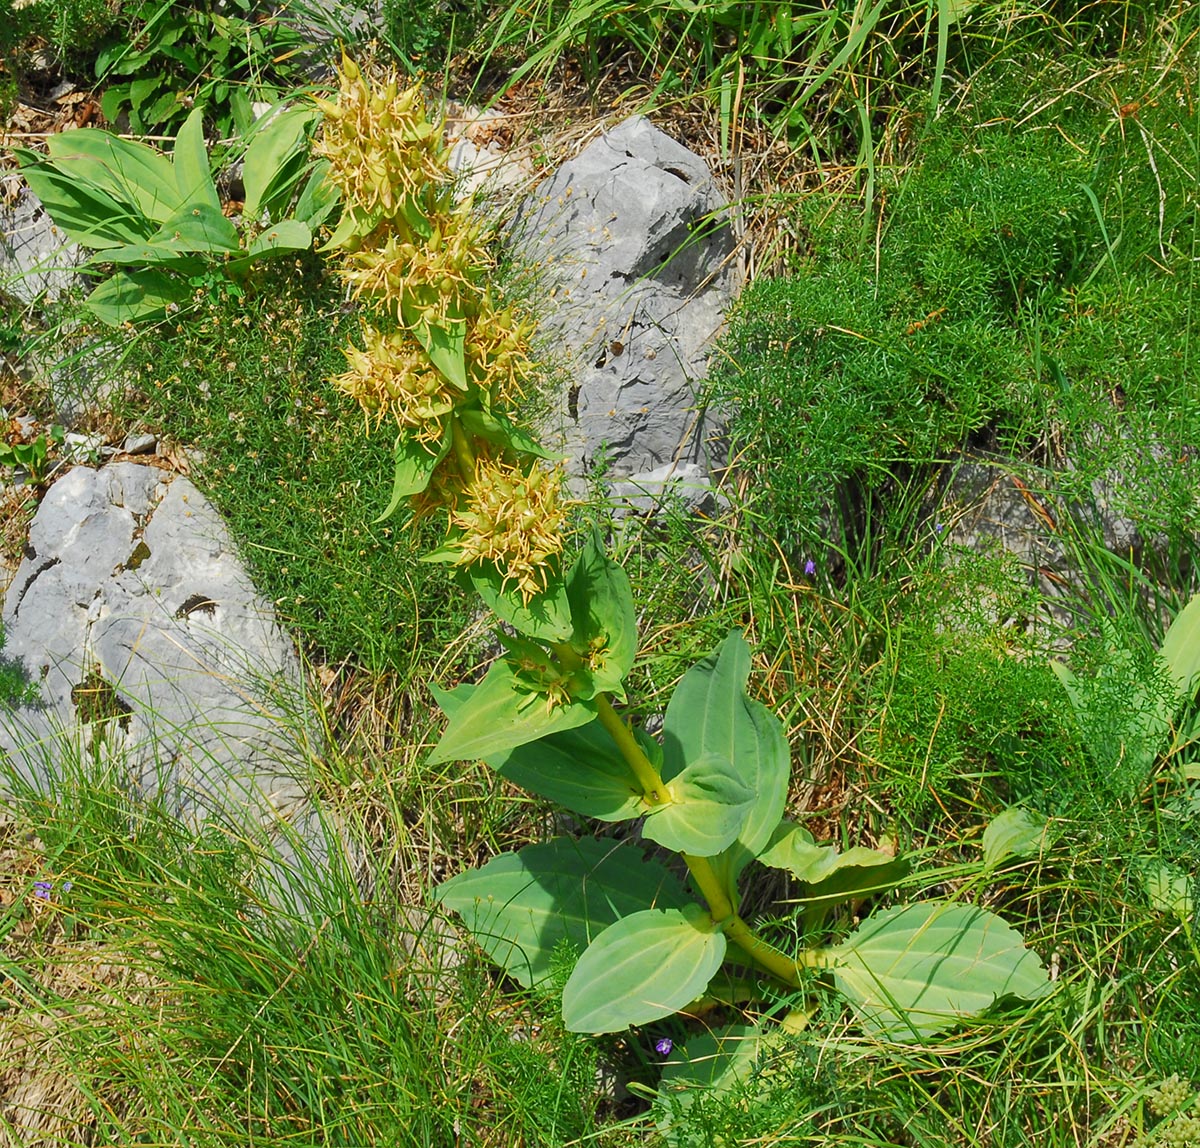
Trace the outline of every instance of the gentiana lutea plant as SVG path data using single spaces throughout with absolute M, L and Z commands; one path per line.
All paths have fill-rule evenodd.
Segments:
M 499 303 L 490 285 L 486 236 L 469 201 L 456 197 L 441 130 L 429 120 L 419 91 L 389 79 L 373 87 L 346 58 L 336 99 L 318 103 L 326 118 L 319 148 L 344 207 L 330 244 L 353 291 L 388 317 L 384 326 L 365 324 L 338 383 L 375 420 L 392 420 L 397 430 L 391 514 L 406 499 L 418 516 L 443 514 L 446 539 L 428 559 L 448 563 L 497 615 L 504 652 L 479 683 L 435 692 L 449 721 L 431 760 L 483 760 L 509 780 L 594 822 L 642 822 L 640 837 L 661 847 L 653 858 L 628 836 L 562 836 L 507 854 L 441 884 L 436 897 L 459 915 L 489 956 L 525 987 L 546 979 L 566 944 L 581 954 L 563 990 L 563 1016 L 570 1030 L 606 1034 L 718 1003 L 751 1002 L 792 989 L 805 1001 L 824 983 L 842 992 L 866 1029 L 897 1039 L 923 1038 L 1008 996 L 1031 999 L 1048 991 L 1047 972 L 1016 931 L 995 914 L 966 903 L 936 901 L 902 904 L 871 915 L 838 943 L 791 951 L 771 942 L 741 912 L 744 885 L 755 864 L 789 871 L 800 885 L 802 937 L 823 937 L 830 908 L 896 886 L 909 864 L 889 852 L 858 848 L 839 853 L 784 817 L 791 758 L 781 721 L 747 693 L 752 650 L 736 630 L 684 675 L 670 699 L 659 736 L 631 724 L 620 712 L 638 645 L 631 583 L 595 531 L 571 551 L 559 469 L 513 416 L 531 372 L 528 325 Z M 659 859 L 668 850 L 683 862 L 671 867 Z

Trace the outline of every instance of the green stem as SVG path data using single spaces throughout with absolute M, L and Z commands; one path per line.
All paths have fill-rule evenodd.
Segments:
M 708 904 L 710 914 L 715 921 L 722 922 L 723 932 L 756 964 L 791 987 L 802 988 L 801 968 L 822 966 L 826 960 L 821 950 L 807 950 L 797 961 L 758 936 L 736 912 L 735 907 L 713 868 L 710 858 L 683 854 L 695 886 Z M 672 799 L 658 772 L 635 739 L 629 727 L 616 712 L 608 695 L 601 693 L 596 696 L 599 720 L 612 737 L 643 790 L 645 799 L 650 804 L 669 803 Z M 566 672 L 582 668 L 582 659 L 568 643 L 553 643 L 552 648 Z
M 607 694 L 599 693 L 594 700 L 598 708 L 598 718 L 615 742 L 643 790 L 645 800 L 652 805 L 671 803 L 672 799 L 657 770 L 647 757 L 628 726 L 616 712 Z M 566 642 L 552 644 L 552 648 L 565 670 L 569 672 L 583 668 L 582 657 Z
M 468 484 L 472 483 L 475 477 L 476 459 L 469 437 L 457 416 L 453 415 L 451 419 L 452 446 L 460 474 L 464 482 Z

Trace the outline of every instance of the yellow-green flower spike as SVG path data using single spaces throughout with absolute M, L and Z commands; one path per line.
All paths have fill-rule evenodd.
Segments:
M 525 602 L 546 589 L 554 561 L 563 550 L 562 530 L 567 514 L 560 497 L 561 475 L 534 464 L 526 471 L 497 460 L 482 458 L 477 463 L 474 479 L 450 514 L 451 524 L 462 532 L 456 543 L 459 552 L 458 565 L 472 565 L 480 561 L 493 563 L 501 573 L 506 584 L 513 581 Z

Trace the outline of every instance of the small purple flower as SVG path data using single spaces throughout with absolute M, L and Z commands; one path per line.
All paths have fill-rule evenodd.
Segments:
M 804 574 L 807 576 L 813 576 L 816 572 L 816 564 L 811 558 L 805 561 L 804 570 Z
M 38 898 L 46 901 L 50 900 L 53 888 L 53 883 L 46 881 L 37 881 L 33 883 L 33 895 Z
M 73 882 L 68 880 L 63 883 L 62 888 L 62 892 L 65 896 L 65 894 L 69 894 L 73 886 Z
M 944 524 L 940 522 L 937 522 L 934 527 L 936 533 L 941 534 L 944 528 Z
M 657 1053 L 662 1056 L 669 1056 L 673 1049 L 673 1041 L 669 1038 L 659 1038 L 654 1047 Z

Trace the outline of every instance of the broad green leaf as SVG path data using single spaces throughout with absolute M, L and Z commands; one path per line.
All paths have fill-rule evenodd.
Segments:
M 106 249 L 148 239 L 157 226 L 147 219 L 130 203 L 60 170 L 39 154 L 21 149 L 13 149 L 21 165 L 22 175 L 66 238 L 91 249 Z
M 243 87 L 239 86 L 233 89 L 229 98 L 229 106 L 236 133 L 244 138 L 248 136 L 252 130 L 255 118 L 251 101 L 249 96 Z
M 222 213 L 219 208 L 206 203 L 188 205 L 170 218 L 151 238 L 151 242 L 164 243 L 174 245 L 182 252 L 202 252 L 222 254 L 239 252 L 239 241 L 236 228 Z
M 736 904 L 736 880 L 741 871 L 766 845 L 783 814 L 790 774 L 790 754 L 780 721 L 765 706 L 746 697 L 745 686 L 750 670 L 750 650 L 739 632 L 733 631 L 719 647 L 686 673 L 673 694 L 667 710 L 664 728 L 664 778 L 669 780 L 690 761 L 712 752 L 730 761 L 756 798 L 736 842 L 713 861 L 713 868 Z
M 602 932 L 584 952 L 566 984 L 563 995 L 563 1019 L 569 1031 L 595 1033 L 615 1032 L 674 1014 L 702 995 L 725 956 L 726 940 L 707 913 L 696 904 L 681 909 L 649 909 L 622 918 Z
M 611 822 L 633 819 L 646 811 L 641 787 L 608 734 L 597 721 L 578 728 L 550 735 L 488 759 L 488 764 L 515 784 L 581 815 Z
M 577 702 L 551 706 L 545 696 L 520 689 L 507 662 L 495 662 L 467 701 L 450 718 L 448 727 L 428 759 L 430 763 L 458 760 L 484 759 L 552 733 L 574 728 L 586 724 L 596 717 L 596 708 L 593 702 Z
M 129 94 L 130 84 L 126 83 L 110 85 L 102 95 L 100 101 L 101 112 L 110 123 L 117 123 L 122 107 L 129 102 Z
M 1189 699 L 1195 694 L 1200 674 L 1200 595 L 1195 595 L 1173 621 L 1164 638 L 1159 654 L 1166 664 L 1181 699 Z
M 594 691 L 609 691 L 625 701 L 624 679 L 633 667 L 637 651 L 637 618 L 630 581 L 623 568 L 606 556 L 598 531 L 593 530 L 579 557 L 568 574 L 566 588 L 572 616 L 572 646 L 585 657 Z
M 683 1144 L 673 1126 L 679 1123 L 699 1095 L 718 1095 L 749 1078 L 761 1053 L 779 1042 L 779 1031 L 767 1033 L 758 1025 L 728 1025 L 719 1029 L 693 1037 L 664 1066 L 658 1091 L 658 1129 L 670 1145 Z
M 1047 973 L 1039 957 L 1025 946 L 1019 933 L 996 915 L 973 906 L 944 902 L 929 902 L 895 908 L 873 915 L 841 944 L 830 951 L 836 987 L 849 1000 L 865 1029 L 893 1040 L 910 1041 L 936 1034 L 965 1017 L 977 1015 L 1008 995 L 1031 1001 L 1051 991 Z
M 431 452 L 428 445 L 410 435 L 401 435 L 397 438 L 394 449 L 395 466 L 392 496 L 386 509 L 372 524 L 377 524 L 390 518 L 403 500 L 426 489 L 437 467 L 450 449 L 451 439 L 448 430 L 440 446 Z
M 82 128 L 74 131 L 53 134 L 47 142 L 49 157 L 60 170 L 75 178 L 84 180 L 118 200 L 131 204 L 147 218 L 160 224 L 172 217 L 184 204 L 170 160 L 146 145 L 121 139 L 99 129 Z
M 574 839 L 562 837 L 512 853 L 501 854 L 480 868 L 465 872 L 440 885 L 434 894 L 446 908 L 458 913 L 488 956 L 525 987 L 531 987 L 550 975 L 553 950 L 566 939 L 582 951 L 604 930 L 624 916 L 657 907 L 678 908 L 687 904 L 687 897 L 678 880 L 656 861 L 648 861 L 634 843 L 592 838 Z
M 318 250 L 322 253 L 328 253 L 367 235 L 379 224 L 380 212 L 365 212 L 351 204 L 344 204 L 338 224 L 330 237 Z M 406 316 L 405 324 L 411 323 L 413 316 Z
M 315 107 L 297 107 L 272 114 L 263 127 L 255 131 L 244 156 L 245 216 L 257 221 L 265 209 L 274 219 L 274 212 L 286 207 L 302 174 L 309 147 L 308 127 L 321 115 Z
M 265 229 L 251 241 L 247 248 L 245 258 L 247 262 L 255 262 L 266 258 L 291 255 L 311 249 L 313 241 L 312 232 L 306 224 L 297 219 L 286 219 Z
M 144 117 L 143 108 L 161 89 L 164 79 L 162 75 L 140 76 L 131 81 L 129 89 L 130 99 L 134 113 L 141 115 L 145 118 L 147 123 L 154 123 L 148 117 Z
M 1185 923 L 1190 922 L 1195 911 L 1194 889 L 1195 877 L 1161 861 L 1146 859 L 1136 867 L 1139 880 L 1152 907 L 1158 911 L 1172 913 Z
M 192 290 L 187 281 L 153 267 L 119 272 L 99 285 L 86 300 L 84 306 L 103 322 L 117 327 L 125 322 L 163 316 L 169 304 L 183 304 L 191 299 Z
M 188 277 L 203 274 L 207 264 L 200 256 L 182 251 L 178 246 L 159 242 L 140 242 L 122 247 L 106 249 L 91 258 L 88 262 L 89 266 L 108 264 L 124 265 L 142 265 L 170 271 Z
M 597 721 L 572 730 L 556 733 L 485 759 L 488 765 L 517 785 L 583 815 L 607 821 L 629 820 L 644 813 L 641 789 L 608 734 Z M 434 690 L 440 707 L 450 718 L 471 697 L 476 686 L 462 685 L 450 691 Z
M 712 857 L 724 850 L 737 838 L 755 797 L 729 761 L 714 753 L 703 755 L 666 783 L 673 801 L 650 809 L 643 827 L 643 836 L 675 851 L 705 857 Z
M 499 446 L 512 449 L 520 453 L 546 459 L 557 459 L 561 457 L 544 449 L 534 437 L 500 414 L 479 409 L 459 410 L 458 416 L 465 429 L 473 435 Z
M 431 239 L 433 232 L 433 226 L 429 218 L 412 196 L 404 195 L 399 202 L 399 214 L 414 234 L 424 240 Z
M 449 328 L 420 323 L 413 327 L 413 333 L 425 350 L 431 362 L 446 379 L 462 391 L 467 391 L 469 386 L 465 365 L 465 323 L 455 320 Z
M 467 568 L 471 583 L 487 605 L 503 620 L 528 637 L 545 642 L 559 642 L 569 638 L 572 630 L 569 602 L 563 580 L 552 573 L 548 580 L 548 589 L 533 596 L 527 603 L 514 585 L 505 585 L 504 577 L 493 563 L 481 562 Z
M 211 173 L 203 129 L 203 110 L 197 106 L 189 115 L 177 134 L 173 154 L 173 167 L 176 185 L 183 204 L 188 205 L 199 203 L 207 205 L 219 214 L 221 210 L 220 199 Z
M 1013 806 L 999 814 L 985 828 L 982 841 L 984 865 L 991 868 L 1010 856 L 1027 856 L 1039 853 L 1044 849 L 1049 820 L 1021 806 Z
M 780 823 L 758 860 L 767 866 L 787 871 L 805 885 L 802 899 L 806 901 L 833 901 L 880 892 L 892 887 L 907 875 L 911 867 L 909 862 L 889 852 L 858 846 L 841 853 L 834 845 L 819 845 L 805 827 L 784 820 Z

